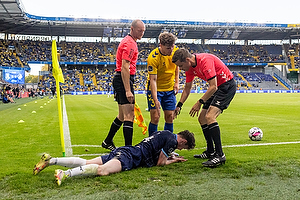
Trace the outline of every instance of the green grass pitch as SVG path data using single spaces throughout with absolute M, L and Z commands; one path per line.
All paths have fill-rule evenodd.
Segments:
M 51 166 L 46 169 L 36 176 L 32 176 L 32 169 L 44 151 L 55 157 L 62 156 L 56 99 L 19 99 L 16 104 L 0 105 L 1 127 L 0 142 L 1 151 L 0 162 L 0 199 L 126 199 L 254 199 L 299 199 L 300 193 L 300 136 L 299 132 L 300 122 L 300 94 L 287 93 L 283 94 L 271 94 L 237 94 L 229 108 L 217 118 L 221 131 L 222 141 L 227 160 L 225 165 L 213 169 L 201 167 L 202 160 L 193 158 L 194 154 L 201 153 L 205 148 L 205 142 L 196 117 L 192 118 L 188 114 L 189 110 L 203 94 L 192 94 L 184 105 L 180 115 L 174 122 L 174 133 L 187 129 L 195 133 L 196 141 L 196 149 L 189 151 L 184 150 L 177 153 L 189 159 L 184 163 L 176 163 L 165 167 L 140 168 L 104 177 L 78 177 L 66 180 L 59 188 L 55 183 L 53 174 L 56 168 L 67 169 L 59 166 Z M 117 115 L 117 103 L 106 95 L 94 95 L 80 96 L 64 95 L 65 99 L 73 154 L 88 159 L 108 151 L 100 147 L 101 143 L 106 136 L 112 121 Z M 262 141 L 251 141 L 248 137 L 248 130 L 255 126 L 262 128 L 264 135 Z M 142 112 L 148 126 L 150 113 L 146 111 L 146 95 L 135 95 Z M 135 124 L 133 144 L 137 143 L 145 137 L 142 133 L 142 129 Z M 116 135 L 114 139 L 116 146 L 122 146 L 124 141 L 121 129 Z M 162 114 L 158 130 L 163 130 L 164 122 Z

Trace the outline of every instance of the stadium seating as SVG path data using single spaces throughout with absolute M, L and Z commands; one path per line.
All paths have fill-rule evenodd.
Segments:
M 274 45 L 222 45 L 216 44 L 206 45 L 182 43 L 178 43 L 177 46 L 186 48 L 193 53 L 206 52 L 215 54 L 225 62 L 236 62 L 240 63 L 255 62 L 283 62 L 284 59 L 281 53 L 282 51 L 282 46 Z M 33 61 L 51 61 L 51 41 L 33 41 L 29 40 L 11 41 L 0 40 L 1 64 L 3 66 L 12 66 L 27 65 L 28 62 Z M 62 41 L 57 44 L 58 50 L 60 54 L 60 60 L 66 62 L 115 62 L 116 49 L 119 43 L 117 42 L 112 43 L 90 42 L 68 42 Z M 153 43 L 142 43 L 138 43 L 139 51 L 140 49 L 138 62 L 146 62 L 149 54 L 157 45 Z
M 227 63 L 256 63 L 283 62 L 286 60 L 281 53 L 283 48 L 287 52 L 299 53 L 299 45 L 231 45 L 209 44 L 210 45 L 183 43 L 175 44 L 180 48 L 184 47 L 193 53 L 207 52 L 212 53 L 220 57 L 223 62 Z M 69 65 L 63 70 L 66 84 L 62 84 L 62 88 L 65 92 L 78 91 L 106 91 L 111 85 L 114 69 L 114 65 L 102 66 L 89 65 L 83 66 L 78 66 L 74 65 Z M 12 41 L 0 40 L 0 66 L 7 66 L 20 67 L 27 66 L 29 61 L 51 61 L 51 41 L 36 41 L 28 40 Z M 118 42 L 107 43 L 101 42 L 70 42 L 62 41 L 57 44 L 60 57 L 60 61 L 67 62 L 97 62 L 115 62 L 116 50 L 118 46 Z M 234 73 L 235 77 L 240 89 L 249 89 L 249 83 L 254 85 L 253 89 L 258 85 L 262 85 L 262 82 L 276 82 L 272 76 L 261 73 L 244 73 Z M 147 62 L 147 58 L 150 53 L 157 45 L 153 43 L 138 42 L 139 52 L 138 62 Z M 145 70 L 146 66 L 141 66 L 137 72 L 135 90 L 144 91 L 147 77 L 147 74 Z M 48 91 L 50 87 L 54 84 L 54 78 L 50 74 L 41 76 L 41 78 L 38 86 Z M 194 79 L 194 90 L 207 88 L 207 83 L 196 79 Z M 180 76 L 180 84 L 182 89 L 186 77 L 181 71 Z M 300 59 L 295 56 L 295 65 L 297 68 L 300 64 Z

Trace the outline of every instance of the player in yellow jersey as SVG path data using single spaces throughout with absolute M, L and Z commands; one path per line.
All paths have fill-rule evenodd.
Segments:
M 176 107 L 176 99 L 175 95 L 178 93 L 179 87 L 179 69 L 172 61 L 172 56 L 177 49 L 179 48 L 175 46 L 176 36 L 168 32 L 164 32 L 159 35 L 159 47 L 153 50 L 148 57 L 147 64 L 148 69 L 147 88 L 147 92 L 148 108 L 150 112 L 151 121 L 148 128 L 149 136 L 156 132 L 160 117 L 160 108 L 162 107 L 164 114 L 165 121 L 164 130 L 168 130 L 173 132 L 173 121 L 174 111 Z

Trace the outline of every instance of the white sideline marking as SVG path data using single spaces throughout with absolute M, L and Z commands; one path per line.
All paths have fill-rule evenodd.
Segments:
M 270 145 L 268 146 L 275 145 L 290 144 L 295 144 L 300 143 L 300 141 L 297 141 L 293 142 L 286 142 L 270 143 L 265 143 L 251 144 L 235 145 L 233 145 L 223 146 L 223 148 L 237 147 L 241 147 L 254 146 L 266 146 Z
M 72 147 L 103 147 L 100 145 L 72 145 Z
M 65 155 L 68 156 L 73 156 L 73 154 L 71 142 L 70 133 L 69 129 L 68 118 L 66 108 L 64 96 L 63 97 L 63 127 L 64 136 L 65 146 L 65 152 L 66 150 Z
M 266 143 L 250 144 L 233 145 L 228 145 L 222 147 L 224 148 L 241 147 L 256 146 L 269 146 L 274 145 L 291 144 L 296 144 L 300 143 L 300 141 L 296 141 L 294 142 L 286 142 L 270 143 Z M 73 155 L 76 156 L 80 157 L 87 156 L 100 156 L 108 154 L 106 153 L 100 153 L 98 154 L 87 154 Z M 101 145 L 72 145 L 72 147 L 102 147 Z M 195 148 L 196 150 L 199 149 L 204 149 L 207 147 L 204 147 L 200 148 Z
M 91 156 L 101 156 L 109 154 L 107 153 L 100 153 L 98 154 L 83 154 L 73 155 L 74 157 L 78 157 Z

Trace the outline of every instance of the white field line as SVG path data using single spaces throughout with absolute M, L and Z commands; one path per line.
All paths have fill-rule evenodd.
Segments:
M 250 144 L 233 145 L 228 145 L 222 147 L 224 148 L 241 147 L 256 146 L 266 146 L 279 145 L 292 144 L 296 144 L 300 143 L 300 141 L 296 141 L 294 142 L 286 142 L 270 143 L 266 143 Z M 108 153 L 100 153 L 98 154 L 89 154 L 73 155 L 76 156 L 80 157 L 87 156 L 101 156 L 106 154 Z M 100 145 L 72 145 L 72 147 L 93 147 L 98 148 L 103 146 Z M 199 149 L 204 149 L 207 147 L 204 147 L 200 148 L 195 148 L 196 150 Z
M 74 157 L 78 157 L 91 156 L 95 156 L 93 157 L 106 155 L 109 153 L 100 153 L 98 154 L 81 154 L 73 155 Z
M 293 142 L 286 142 L 270 143 L 265 143 L 251 144 L 235 145 L 233 145 L 223 146 L 223 148 L 237 147 L 241 147 L 256 146 L 265 146 L 278 145 L 291 144 L 295 144 L 300 143 L 300 141 L 297 141 Z
M 63 127 L 64 136 L 65 148 L 65 152 L 66 150 L 65 155 L 68 156 L 73 156 L 73 152 L 72 149 L 70 133 L 69 129 L 68 118 L 66 108 L 64 96 L 63 97 Z
M 72 145 L 72 147 L 103 147 L 100 145 Z

